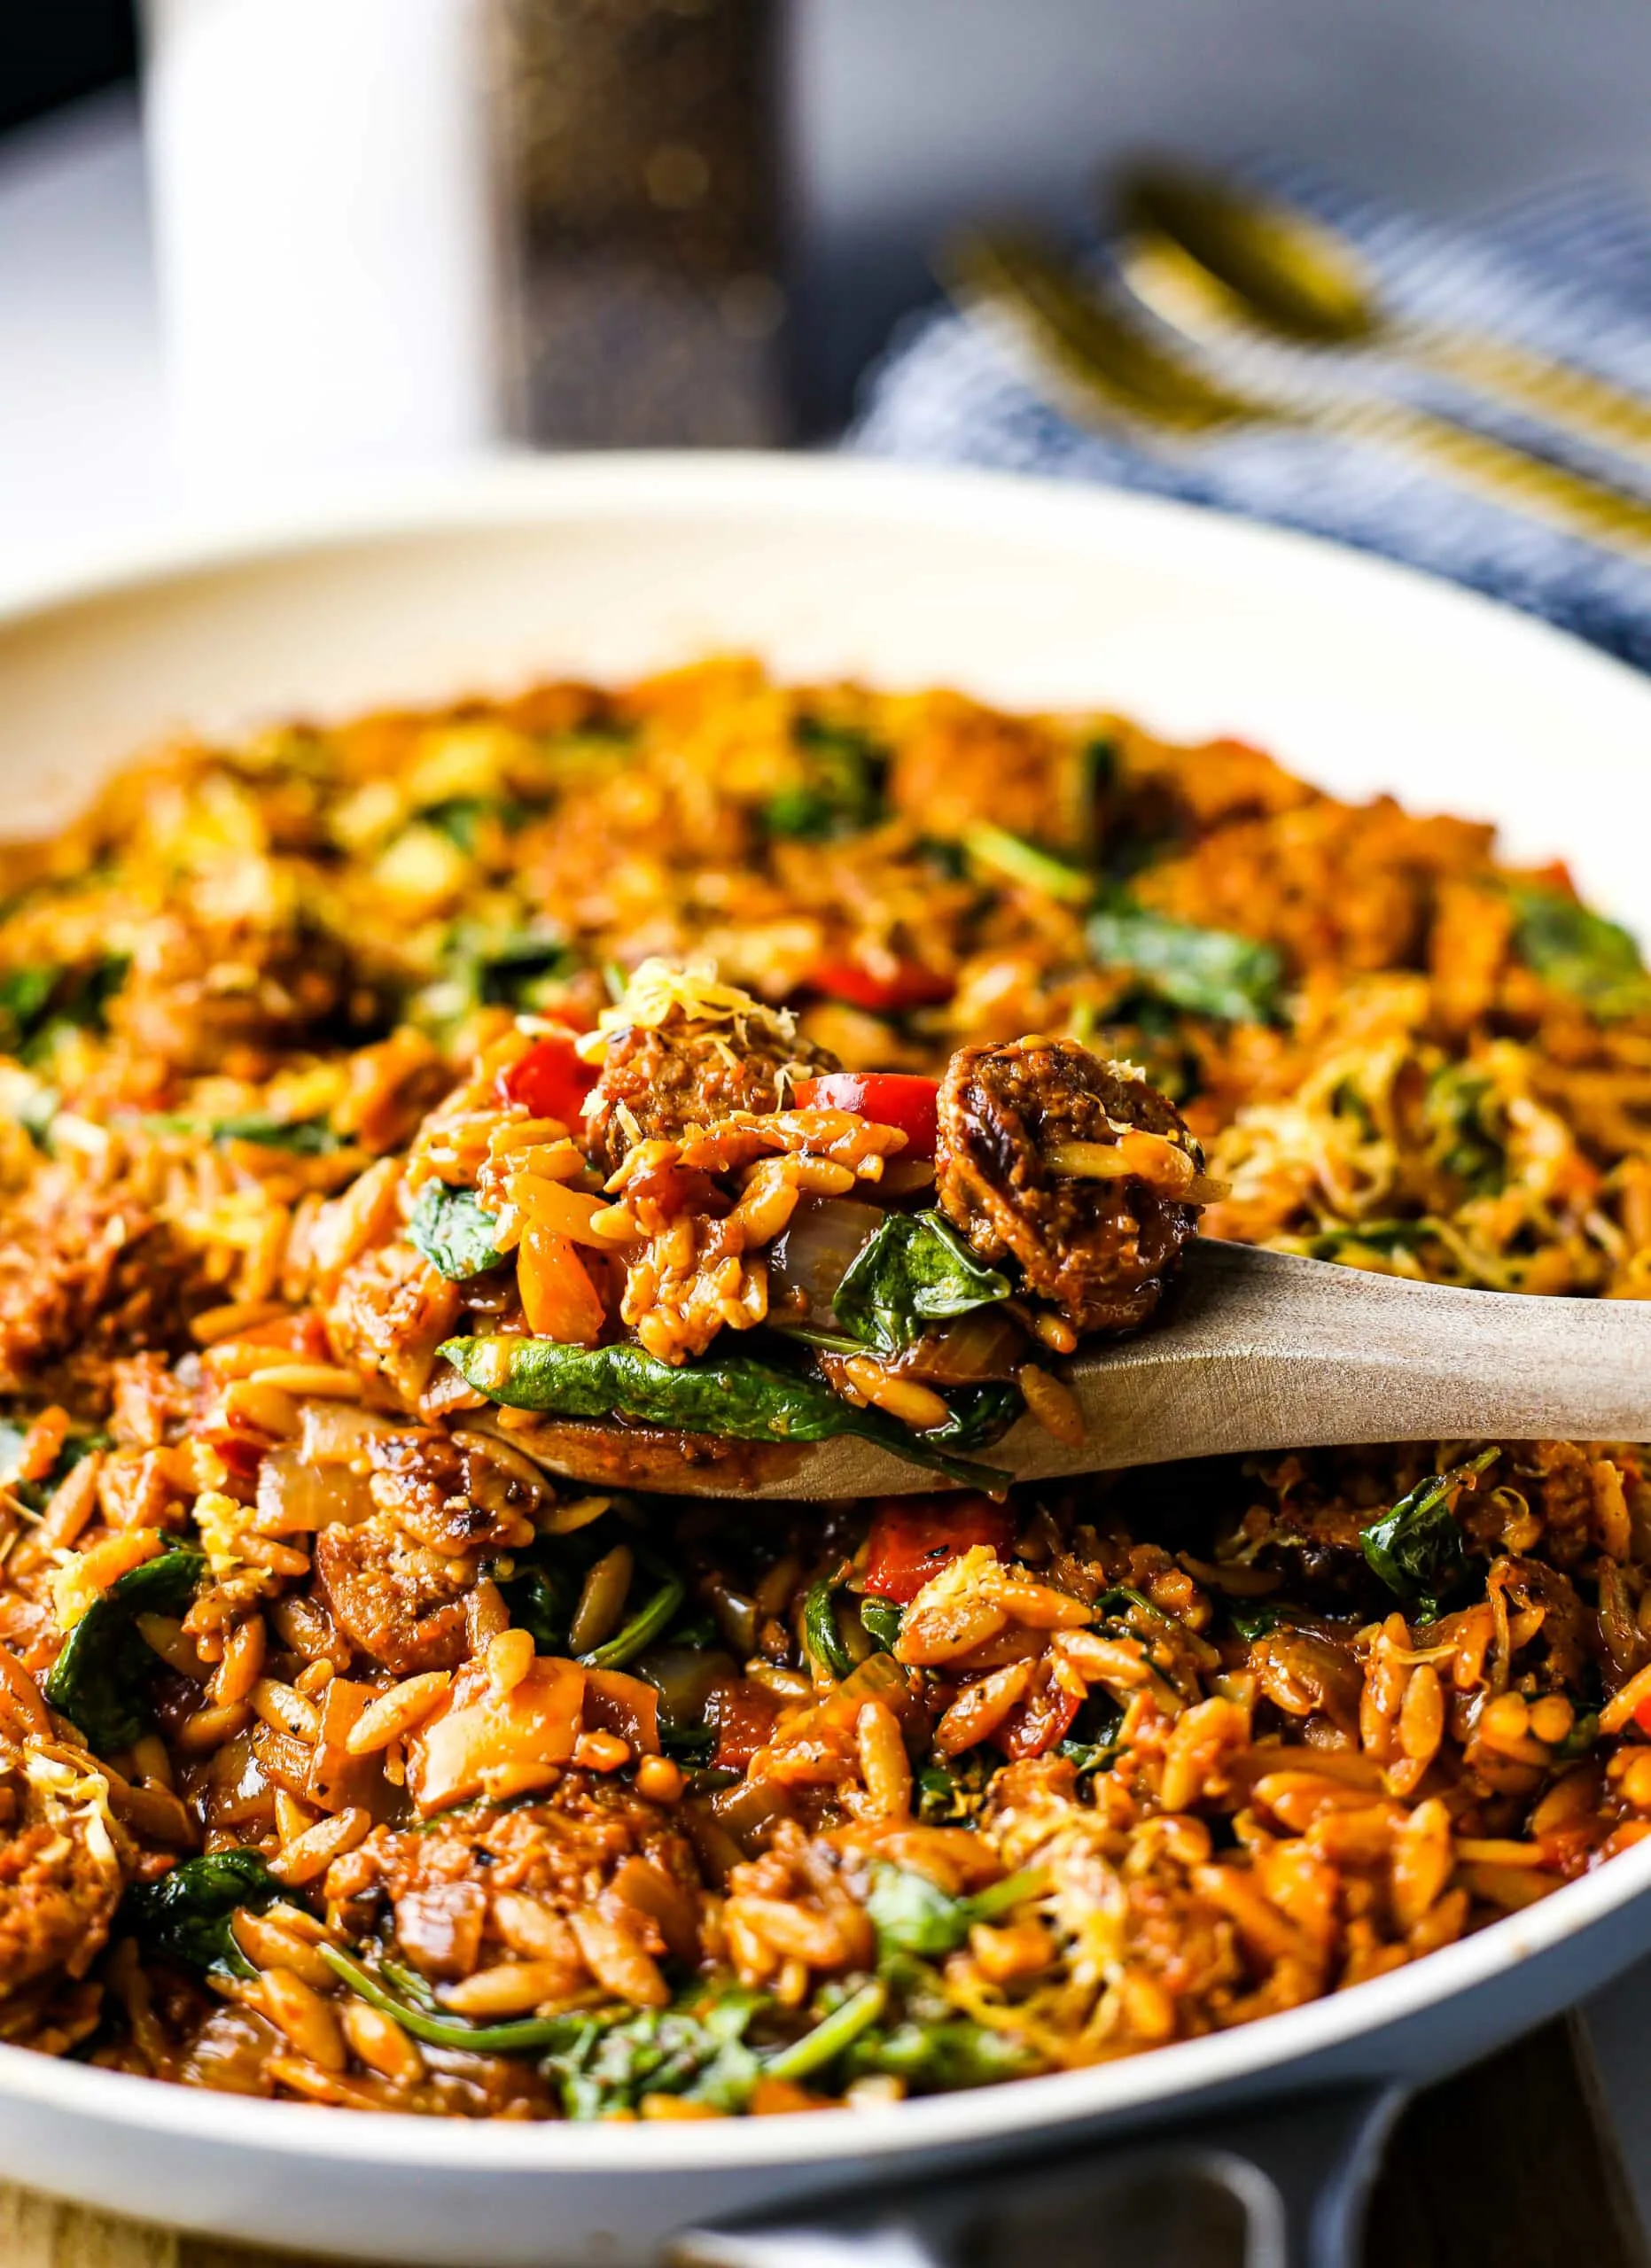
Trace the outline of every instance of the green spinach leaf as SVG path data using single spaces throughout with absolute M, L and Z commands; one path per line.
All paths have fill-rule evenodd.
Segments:
M 1023 1868 L 970 1897 L 953 1896 L 914 1869 L 881 1862 L 874 1866 L 872 1885 L 865 1904 L 877 1937 L 880 1965 L 899 1955 L 937 1958 L 961 1947 L 975 1923 L 991 1921 L 1045 1890 L 1046 1880 L 1042 1868 Z
M 1516 914 L 1515 944 L 1523 959 L 1548 983 L 1576 998 L 1604 1019 L 1637 1014 L 1651 1010 L 1651 984 L 1637 943 L 1626 929 L 1560 891 L 1532 884 L 1515 884 L 1510 890 Z
M 31 1063 L 48 1052 L 58 1027 L 100 1031 L 105 1027 L 108 1004 L 124 983 L 129 965 L 129 956 L 112 953 L 82 964 L 38 964 L 21 966 L 0 975 L 0 1049 Z
M 805 1647 L 808 1656 L 839 1681 L 850 1674 L 855 1664 L 844 1643 L 837 1620 L 837 1581 L 826 1575 L 811 1586 L 805 1601 L 803 1624 Z
M 1285 1610 L 1261 1601 L 1247 1604 L 1229 1599 L 1226 1609 L 1228 1624 L 1234 1632 L 1247 1643 L 1253 1643 L 1280 1628 Z
M 888 753 L 863 732 L 805 717 L 798 720 L 793 735 L 804 762 L 802 780 L 771 796 L 761 808 L 762 823 L 772 837 L 822 842 L 865 831 L 883 818 Z
M 494 819 L 506 835 L 515 833 L 533 815 L 531 807 L 513 799 L 477 796 L 455 796 L 424 808 L 416 815 L 421 823 L 441 833 L 467 856 L 475 857 L 487 822 Z
M 678 2007 L 627 2016 L 619 2021 L 587 2020 L 571 2043 L 555 2049 L 545 2058 L 546 2075 L 559 2081 L 566 2116 L 586 2121 L 636 2109 L 644 2094 L 674 2094 L 729 2112 L 743 2109 L 763 2067 L 745 2037 L 755 2017 L 769 2005 L 762 1995 L 735 1986 L 709 1993 L 699 1992 Z
M 426 1184 L 417 1202 L 407 1229 L 408 1239 L 447 1280 L 462 1283 L 501 1264 L 504 1257 L 493 1243 L 498 1220 L 481 1205 L 472 1191 L 433 1181 Z
M 94 1603 L 69 1634 L 44 1686 L 50 1705 L 77 1726 L 95 1752 L 102 1756 L 128 1747 L 152 1727 L 149 1690 L 161 1666 L 136 1628 L 137 1617 L 145 1613 L 178 1614 L 186 1607 L 208 1569 L 204 1553 L 183 1548 L 167 1550 L 119 1577 Z
M 335 1133 L 324 1118 L 289 1120 L 267 1113 L 247 1113 L 214 1120 L 177 1113 L 152 1115 L 143 1122 L 151 1131 L 181 1133 L 215 1142 L 243 1141 L 304 1156 L 331 1155 L 349 1146 L 345 1138 Z
M 1036 2068 L 1034 2056 L 1016 2041 L 963 2017 L 947 2017 L 928 2022 L 908 2020 L 887 2030 L 869 2030 L 847 2050 L 843 2069 L 850 2079 L 876 2073 L 898 2077 L 915 2093 L 944 2092 L 989 2085 L 1023 2076 Z
M 1060 1742 L 1057 1753 L 1075 1766 L 1080 1780 L 1111 1767 L 1120 1752 L 1119 1737 L 1125 1713 L 1123 1705 L 1107 1695 L 1093 1692 L 1081 1706 L 1067 1736 Z
M 239 1951 L 230 1927 L 234 1910 L 243 1907 L 260 1914 L 289 1894 L 257 1852 L 245 1849 L 231 1849 L 187 1859 L 157 1881 L 131 1886 L 121 1907 L 123 1923 L 147 1948 L 193 1971 L 251 1975 L 253 1966 Z
M 903 1610 L 891 1602 L 868 1595 L 861 1598 L 859 1611 L 861 1623 L 879 1651 L 892 1651 L 898 1639 L 903 1618 Z
M 1457 1468 L 1428 1477 L 1396 1503 L 1385 1517 L 1363 1529 L 1361 1542 L 1366 1562 L 1410 1611 L 1410 1619 L 1425 1622 L 1437 1619 L 1448 1595 L 1460 1586 L 1469 1567 L 1462 1536 L 1451 1506 L 1455 1495 L 1467 1480 L 1488 1469 L 1500 1452 L 1492 1448 Z
M 890 1212 L 853 1258 L 834 1295 L 833 1307 L 842 1328 L 884 1354 L 896 1354 L 914 1345 L 930 1323 L 947 1319 L 1009 1297 L 1013 1289 L 1007 1276 L 981 1263 L 954 1228 L 936 1210 L 914 1214 Z
M 580 951 L 560 932 L 536 930 L 491 932 L 470 922 L 460 922 L 448 934 L 443 953 L 443 979 L 421 995 L 421 1013 L 439 1024 L 456 1020 L 484 1006 L 500 1006 L 528 1013 L 547 1004 L 561 986 L 584 966 Z
M 1141 905 L 1120 887 L 1109 889 L 1089 918 L 1086 934 L 1090 950 L 1101 967 L 1130 968 L 1141 984 L 1181 1009 L 1229 1021 L 1276 1021 L 1281 1014 L 1284 974 L 1281 958 L 1272 945 L 1243 936 L 1178 921 Z
M 739 1439 L 806 1443 L 847 1433 L 874 1441 L 897 1456 L 977 1487 L 1001 1487 L 1002 1475 L 951 1453 L 952 1446 L 973 1447 L 1007 1422 L 1018 1404 L 1018 1390 L 980 1387 L 954 1397 L 949 1425 L 919 1436 L 873 1410 L 854 1409 L 823 1381 L 743 1353 L 716 1355 L 695 1363 L 672 1367 L 628 1343 L 588 1349 L 547 1340 L 502 1336 L 450 1340 L 440 1349 L 473 1387 L 498 1404 L 577 1418 L 626 1418 L 633 1422 Z

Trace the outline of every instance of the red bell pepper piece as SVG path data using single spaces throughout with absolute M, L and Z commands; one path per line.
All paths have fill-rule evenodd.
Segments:
M 804 981 L 806 986 L 830 998 L 876 1014 L 898 1014 L 912 1008 L 942 1003 L 951 998 L 955 990 L 954 980 L 915 961 L 898 960 L 886 975 L 880 975 L 856 960 L 824 960 L 811 969 Z
M 987 1545 L 1001 1561 L 1009 1555 L 1016 1527 L 1012 1511 L 978 1495 L 960 1495 L 932 1502 L 898 1498 L 882 1500 L 874 1514 L 868 1548 L 866 1588 L 874 1595 L 903 1606 L 909 1604 L 928 1581 L 946 1565 L 976 1546 Z
M 991 1741 L 1009 1759 L 1018 1761 L 1045 1754 L 1066 1736 L 1079 1712 L 1082 1698 L 1057 1682 L 1044 1665 L 1023 1699 L 1014 1706 L 992 1735 Z
M 841 1072 L 826 1074 L 799 1081 L 795 1091 L 798 1107 L 829 1108 L 853 1113 L 907 1133 L 907 1156 L 932 1160 L 938 1142 L 938 1082 L 917 1075 Z
M 504 1102 L 522 1105 L 533 1118 L 557 1119 L 572 1129 L 583 1118 L 586 1099 L 595 1082 L 592 1069 L 579 1058 L 572 1038 L 553 1034 L 537 1039 L 527 1052 L 499 1074 L 497 1086 Z

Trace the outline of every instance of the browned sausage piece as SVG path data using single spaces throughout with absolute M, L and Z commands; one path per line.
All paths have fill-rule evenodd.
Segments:
M 617 1031 L 609 1044 L 587 1122 L 588 1146 L 598 1161 L 611 1173 L 637 1142 L 648 1138 L 677 1138 L 689 1125 L 705 1126 L 736 1111 L 768 1113 L 783 1107 L 789 1098 L 785 1073 L 799 1076 L 838 1068 L 837 1058 L 788 1029 L 753 1001 L 752 1017 L 710 1027 L 675 1022 L 664 1028 L 635 1026 Z
M 1174 1107 L 1143 1079 L 1065 1039 L 1033 1038 L 963 1049 L 952 1058 L 939 1093 L 937 1172 L 938 1204 L 983 1260 L 993 1265 L 1016 1262 L 1026 1291 L 1052 1303 L 1081 1332 L 1136 1326 L 1149 1317 L 1196 1222 L 1197 1207 L 1169 1192 L 1190 1188 L 1203 1163 L 1197 1146 Z
M 362 1651 L 400 1675 L 457 1667 L 467 1655 L 463 1596 L 474 1583 L 474 1561 L 439 1555 L 410 1539 L 389 1514 L 382 1511 L 356 1525 L 334 1524 L 318 1531 L 314 1555 L 316 1589 L 337 1624 Z

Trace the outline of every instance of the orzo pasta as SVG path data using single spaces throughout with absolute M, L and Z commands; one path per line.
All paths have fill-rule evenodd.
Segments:
M 166 750 L 118 777 L 63 835 L 0 859 L 0 2039 L 189 2085 L 439 2116 L 662 2117 L 867 2103 L 1091 2062 L 1243 2021 L 1382 1973 L 1544 1894 L 1651 1831 L 1651 1479 L 1631 1446 L 1465 1441 L 1215 1461 L 997 1495 L 991 1442 L 1021 1409 L 1065 1440 L 1079 1421 L 1060 1370 L 1083 1334 L 1142 1324 L 1195 1226 L 1359 1266 L 1503 1290 L 1630 1297 L 1651 1293 L 1651 988 L 1628 935 L 1579 904 L 1562 869 L 1504 866 L 1485 827 L 1326 797 L 1240 742 L 1171 749 L 1118 719 L 1006 717 L 953 695 L 780 689 L 746 663 L 718 663 L 618 693 L 555 685 L 516 699 Z M 812 1508 L 670 1495 L 670 1471 L 715 1435 L 779 1444 L 855 1429 L 962 1484 L 954 1493 Z M 549 1427 L 597 1425 L 615 1441 L 611 1487 L 572 1486 L 535 1462 Z

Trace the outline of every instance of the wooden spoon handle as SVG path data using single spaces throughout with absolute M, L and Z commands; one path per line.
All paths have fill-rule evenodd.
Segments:
M 1192 1247 L 1176 1297 L 1146 1335 L 1076 1361 L 1071 1378 L 1085 1410 L 1091 1440 L 1082 1452 L 1038 1445 L 1024 1419 L 999 1447 L 998 1458 L 1030 1478 L 1238 1450 L 1477 1437 L 1651 1440 L 1651 1303 L 1522 1296 L 1419 1283 L 1204 1239 Z

